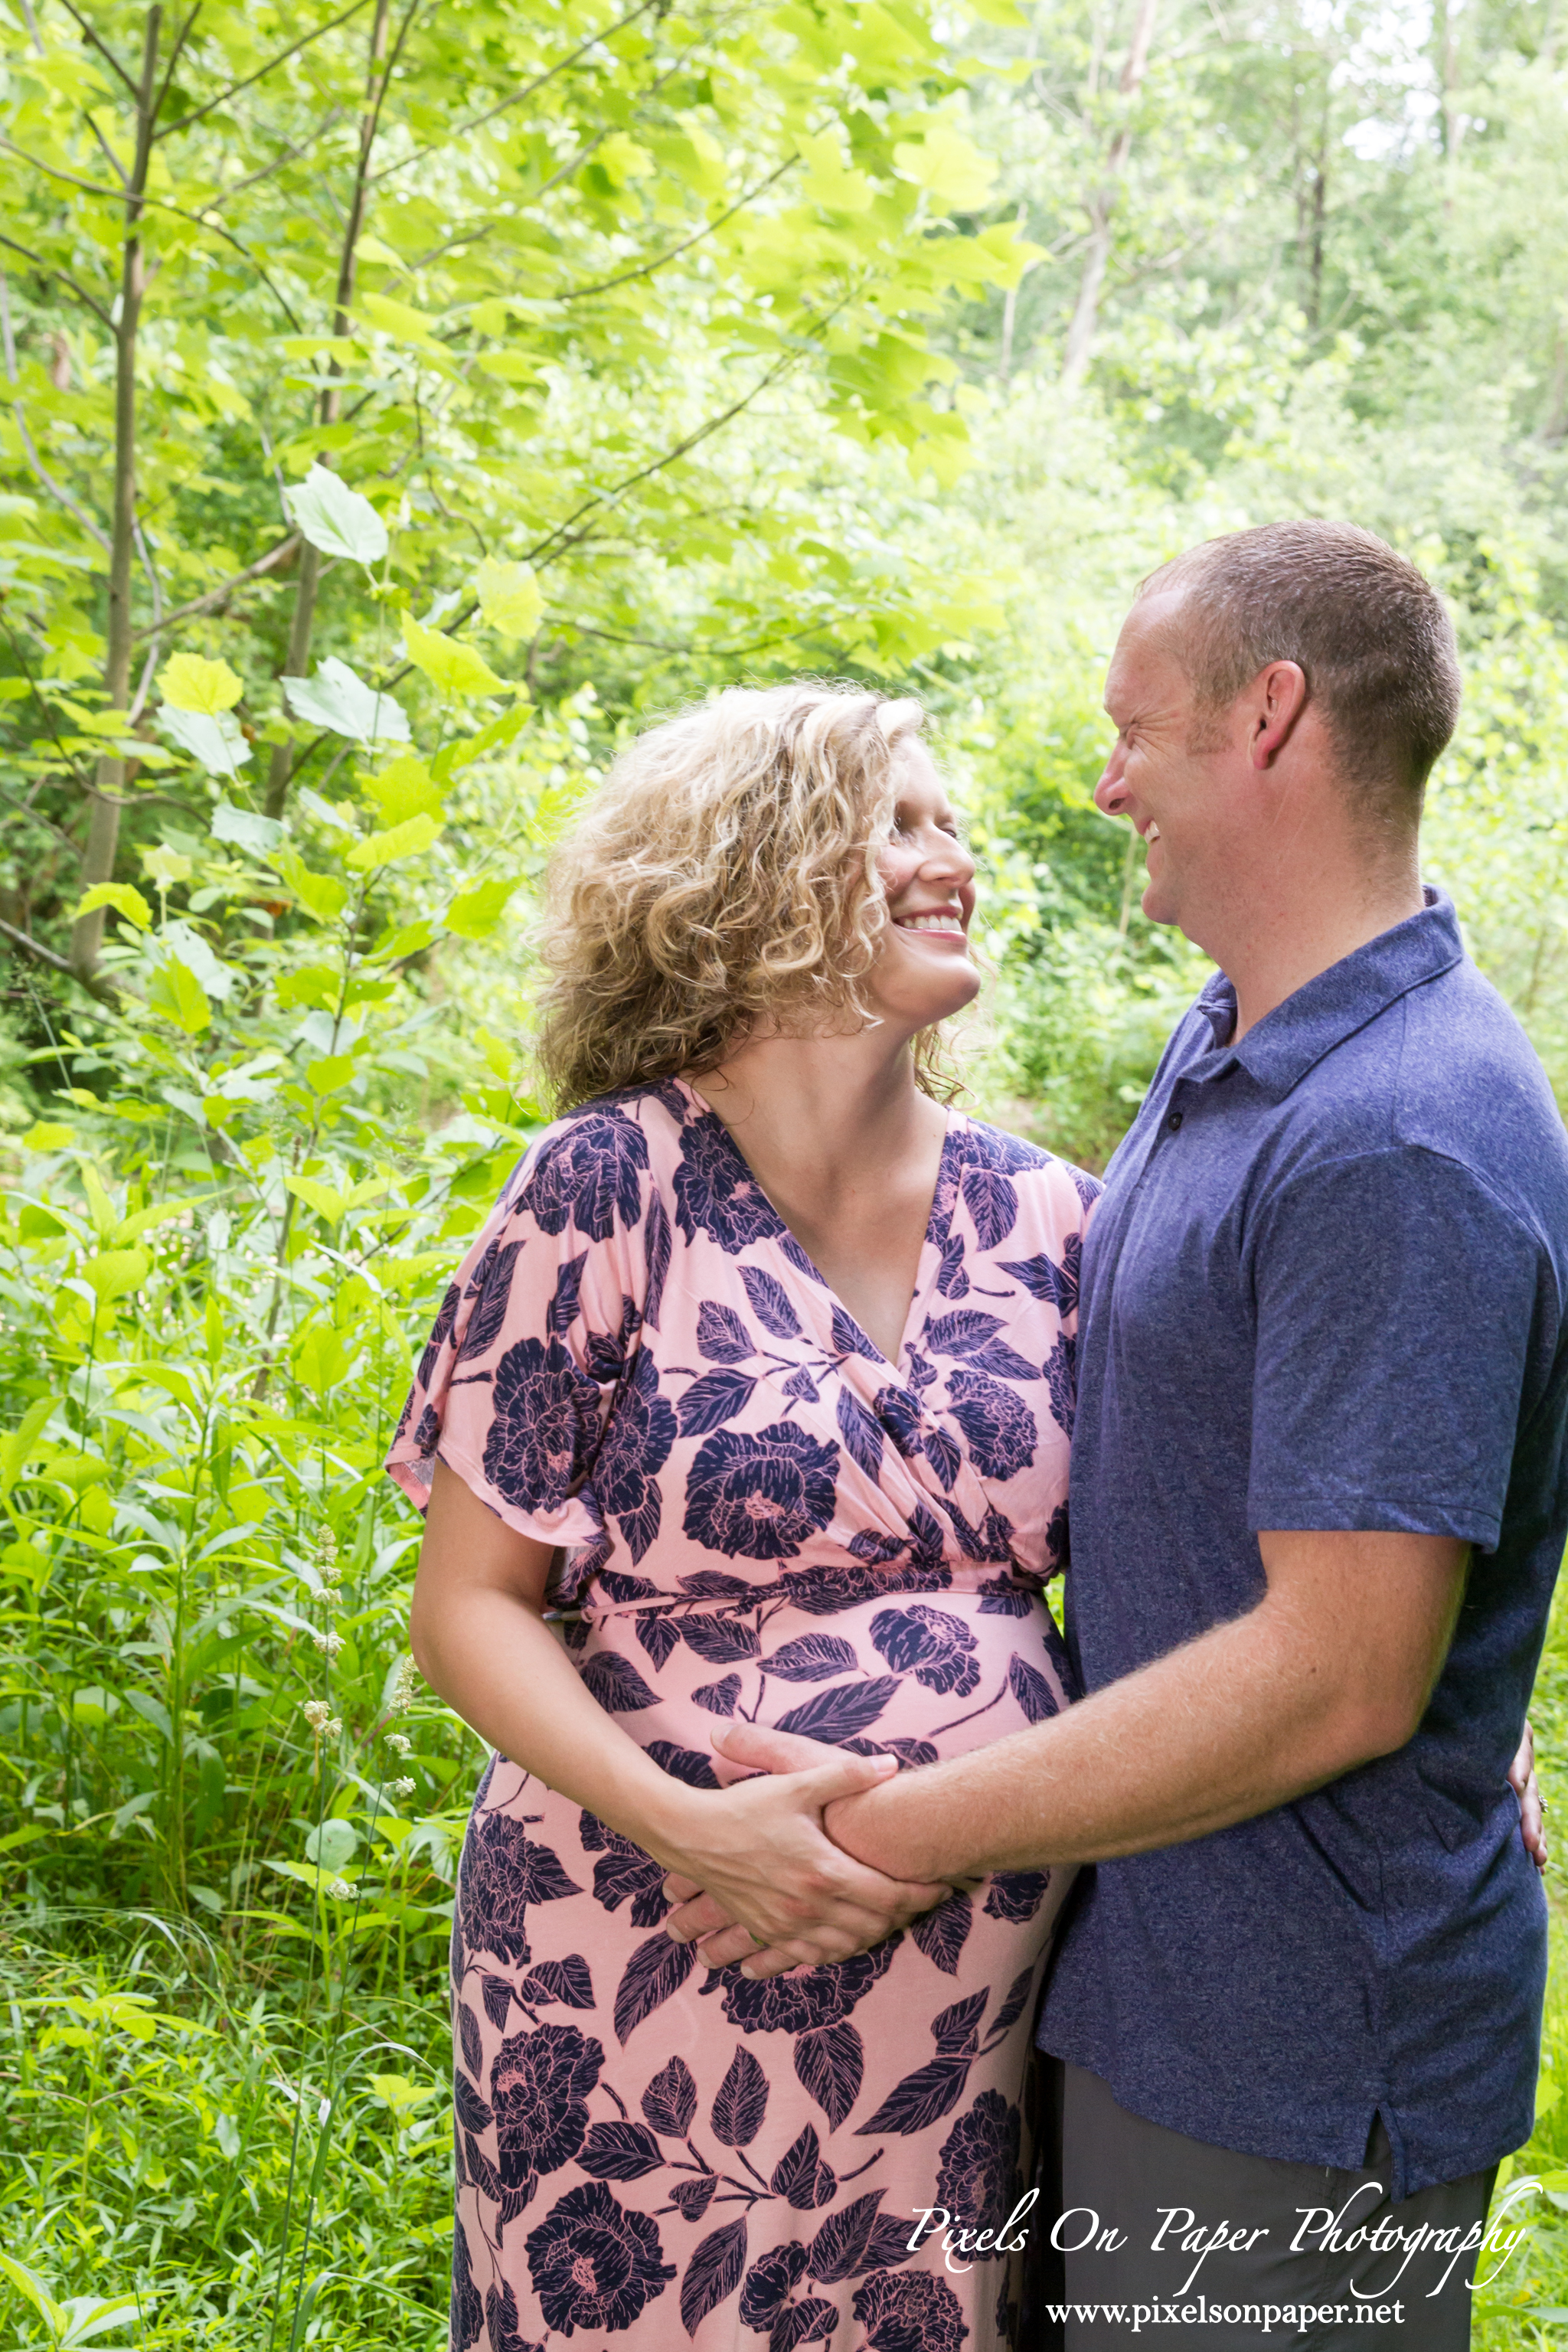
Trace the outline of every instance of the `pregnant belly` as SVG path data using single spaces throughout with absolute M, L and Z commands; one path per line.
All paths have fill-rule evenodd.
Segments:
M 739 1770 L 713 1751 L 712 1736 L 727 1721 L 747 1720 L 863 1753 L 890 1753 L 908 1767 L 962 1755 L 1057 1713 L 1068 1701 L 1055 1627 L 1042 1601 L 1032 1600 L 1025 1615 L 1002 1614 L 978 1592 L 940 1591 L 891 1595 L 816 1614 L 774 1599 L 738 1612 L 703 1604 L 608 1611 L 589 1620 L 575 1662 L 593 1695 L 665 1769 L 700 1787 L 727 1782 Z

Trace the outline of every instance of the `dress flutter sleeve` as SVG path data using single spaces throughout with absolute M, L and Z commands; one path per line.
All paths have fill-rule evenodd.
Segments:
M 427 1505 L 435 1464 L 440 1459 L 516 1532 L 552 1548 L 590 1544 L 603 1530 L 598 1507 L 586 1485 L 610 1406 L 650 1308 L 649 1262 L 657 1284 L 668 1226 L 648 1179 L 646 1141 L 635 1119 L 609 1108 L 585 1114 L 547 1132 L 525 1155 L 448 1287 L 420 1362 L 385 1467 L 421 1510 Z

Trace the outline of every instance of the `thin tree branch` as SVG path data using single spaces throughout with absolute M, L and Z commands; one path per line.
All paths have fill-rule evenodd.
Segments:
M 47 176 L 77 188 L 95 197 L 121 205 L 125 200 L 125 190 L 101 186 L 42 161 L 0 135 L 0 145 L 24 163 Z
M 104 133 L 96 121 L 83 110 L 83 115 L 105 158 L 121 181 L 122 188 L 127 183 L 127 174 L 110 145 Z
M 639 5 L 609 26 L 590 35 L 564 58 L 490 108 L 454 126 L 441 142 L 434 142 L 388 164 L 372 177 L 371 185 L 432 153 L 436 145 L 447 146 L 455 140 L 489 121 L 528 98 L 577 61 L 589 49 L 618 33 L 659 5 L 659 0 L 639 0 Z
M 89 41 L 113 70 L 133 100 L 139 101 L 141 94 L 137 84 L 115 55 L 100 36 L 90 23 L 73 4 L 73 0 L 62 0 L 62 4 Z
M 53 835 L 75 857 L 79 855 L 79 845 L 68 833 L 28 802 L 19 800 L 0 785 L 0 798 L 18 814 Z
M 4 920 L 0 920 L 0 934 L 16 948 L 44 966 L 65 976 L 78 981 L 100 1001 L 118 1002 L 118 992 L 110 989 L 108 983 L 95 978 L 89 979 L 76 971 L 68 960 Z
M 202 119 L 215 109 L 225 104 L 311 42 L 349 20 L 367 4 L 367 0 L 351 0 L 351 4 L 342 14 L 306 34 L 250 74 L 238 80 L 190 113 L 165 126 L 155 134 L 158 140 L 173 135 Z
M 202 615 L 220 605 L 236 589 L 283 563 L 300 545 L 300 534 L 294 531 L 260 558 L 213 589 L 164 614 L 160 622 L 142 625 L 132 633 L 138 638 L 152 635 L 155 628 L 170 629 L 185 620 Z
M 155 139 L 157 121 L 171 86 L 177 63 L 203 5 L 203 0 L 194 0 L 194 4 L 173 45 L 164 76 L 151 107 L 151 120 Z
M 300 320 L 262 264 L 237 237 L 219 221 L 212 220 L 163 198 L 142 192 L 136 197 L 139 208 L 153 207 L 169 212 L 191 225 L 227 242 L 242 256 L 268 289 L 297 333 L 302 331 Z M 34 169 L 102 200 L 122 205 L 125 201 L 125 192 L 104 188 L 41 161 L 0 135 L 0 146 Z M 116 331 L 111 316 L 89 298 L 63 272 L 56 271 L 96 313 L 112 335 Z M 25 254 L 27 249 L 3 236 L 0 241 Z M 54 266 L 39 260 L 39 266 L 52 270 Z
M 67 273 L 32 250 L 9 237 L 0 234 L 0 245 L 26 258 L 47 277 L 57 278 L 69 288 L 78 299 L 96 316 L 110 334 L 114 331 L 113 321 L 110 311 L 89 295 Z
M 523 560 L 530 562 L 548 562 L 585 534 L 573 532 L 573 527 L 583 516 L 618 500 L 627 490 L 671 465 L 748 407 L 804 356 L 803 348 L 786 352 L 752 388 L 720 414 L 706 422 L 660 457 L 632 473 L 605 491 L 597 492 L 581 503 L 556 529 L 528 551 Z M 832 320 L 850 299 L 847 295 L 826 314 L 812 335 L 803 338 L 803 346 L 817 343 Z
M 81 507 L 70 492 L 54 479 L 45 467 L 33 442 L 18 395 L 12 401 L 12 412 L 29 465 L 41 485 L 84 529 L 106 554 L 110 551 L 110 538 Z M 6 377 L 15 393 L 18 383 L 7 284 L 4 271 L 0 269 L 0 341 L 3 344 Z
M 668 654 L 704 658 L 713 656 L 731 657 L 764 650 L 775 645 L 795 642 L 810 631 L 782 629 L 767 636 L 735 645 L 697 643 L 676 645 L 640 636 L 614 633 L 569 619 L 563 619 L 558 626 L 605 642 L 656 650 Z
M 415 275 L 447 252 L 458 247 L 466 247 L 483 240 L 493 234 L 498 225 L 494 220 L 479 224 L 477 227 L 456 234 L 421 254 L 405 266 L 407 275 Z
M 33 698 L 43 714 L 45 723 L 67 771 L 80 790 L 89 790 L 88 782 L 65 745 L 53 712 L 28 665 L 25 652 L 8 621 L 0 616 L 0 621 Z
M 159 653 L 163 619 L 163 600 L 162 583 L 141 523 L 138 519 L 132 523 L 135 541 L 152 595 L 153 615 L 150 632 L 151 639 L 142 675 L 128 712 L 127 725 L 133 725 L 139 719 L 145 706 Z M 132 629 L 132 641 L 142 633 Z
M 646 263 L 629 268 L 607 279 L 570 289 L 552 298 L 563 302 L 573 301 L 611 290 L 626 283 L 653 273 L 718 229 L 752 200 L 779 180 L 799 159 L 798 153 L 793 153 L 773 172 L 745 193 L 724 212 L 687 238 Z
M 267 163 L 239 181 L 224 186 L 203 206 L 205 212 L 215 211 L 239 194 L 265 180 L 289 162 L 305 152 L 329 130 L 342 118 L 345 110 L 335 105 L 315 128 L 295 145 L 280 151 Z
M 528 204 L 536 205 L 581 168 L 619 125 L 606 124 L 526 199 Z M 700 41 L 693 41 L 664 72 L 649 83 L 627 119 L 632 121 L 638 120 L 647 102 L 669 81 L 682 72 L 692 55 L 703 45 Z

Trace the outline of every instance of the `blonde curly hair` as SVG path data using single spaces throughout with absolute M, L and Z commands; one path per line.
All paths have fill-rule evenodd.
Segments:
M 765 688 L 731 688 L 641 734 L 619 757 L 555 851 L 547 877 L 541 954 L 551 977 L 542 993 L 535 1052 L 558 1112 L 610 1091 L 712 1068 L 740 1044 L 762 1015 L 796 1034 L 858 1028 L 871 1017 L 862 992 L 889 921 L 877 855 L 889 839 L 896 799 L 895 756 L 926 724 L 919 701 L 809 679 Z M 916 1038 L 917 1081 L 931 1095 L 951 1096 L 932 1028 Z

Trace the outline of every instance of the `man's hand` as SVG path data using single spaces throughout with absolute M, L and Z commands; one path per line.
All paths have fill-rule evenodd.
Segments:
M 1521 1800 L 1521 1829 L 1525 1846 L 1539 1872 L 1544 1873 L 1548 1859 L 1548 1847 L 1543 1821 L 1544 1805 L 1536 1775 L 1532 1728 L 1527 1719 L 1521 1742 L 1507 1778 Z
M 948 1884 L 902 1883 L 857 1863 L 832 1843 L 821 1825 L 831 1802 L 868 1792 L 896 1775 L 892 1758 L 860 1758 L 825 1743 L 743 1723 L 715 1731 L 712 1744 L 731 1761 L 757 1769 L 759 1777 L 730 1789 L 725 1801 L 746 1800 L 745 1824 L 753 1842 L 736 1857 L 695 1856 L 690 1871 L 667 1876 L 664 1892 L 678 1907 L 665 1919 L 666 1931 L 678 1942 L 699 1942 L 703 1961 L 712 1968 L 740 1961 L 748 1979 L 772 1977 L 798 1965 L 840 1959 L 879 1942 L 952 1893 Z M 802 1831 L 816 1832 L 807 1854 Z
M 710 1967 L 743 1958 L 747 1977 L 773 1976 L 797 1966 L 836 1961 L 880 1942 L 949 1895 L 948 1885 L 898 1880 L 857 1861 L 833 1843 L 823 1826 L 824 1811 L 832 1801 L 868 1792 L 897 1772 L 893 1758 L 865 1758 L 817 1742 L 745 1727 L 714 1742 L 737 1763 L 763 1765 L 758 1776 L 733 1785 L 703 1805 L 700 1840 L 674 1859 L 665 1892 L 680 1906 L 664 1923 L 673 1940 L 688 1943 L 722 1929 L 700 1955 Z M 670 1840 L 665 1839 L 661 1857 L 670 1860 Z

